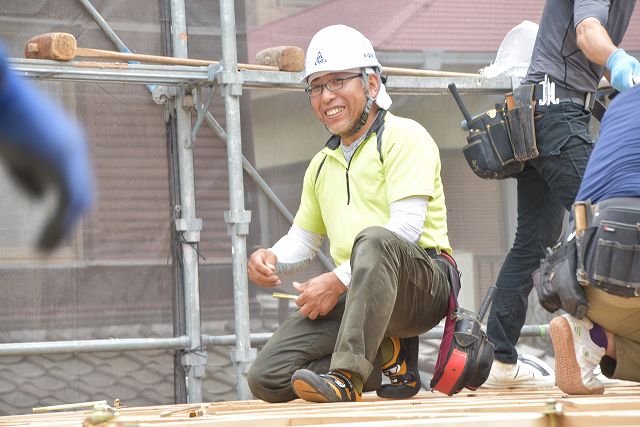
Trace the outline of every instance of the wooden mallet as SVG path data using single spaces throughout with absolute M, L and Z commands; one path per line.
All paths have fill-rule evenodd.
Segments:
M 277 67 L 280 71 L 300 71 L 304 69 L 305 54 L 303 49 L 295 46 L 276 46 L 278 47 L 267 48 L 260 51 L 256 54 L 256 63 L 263 65 L 268 65 Z
M 88 57 L 122 61 L 135 61 L 159 64 L 195 66 L 206 66 L 220 63 L 216 61 L 172 57 L 153 55 L 126 53 L 104 50 L 78 47 L 74 35 L 67 33 L 47 33 L 32 38 L 26 43 L 24 52 L 25 58 L 68 61 L 78 57 Z M 290 59 L 291 54 L 282 52 L 279 61 L 264 65 L 246 64 L 237 63 L 238 69 L 264 71 L 289 71 L 294 72 L 301 71 L 304 65 Z M 299 69 L 292 68 L 296 63 Z

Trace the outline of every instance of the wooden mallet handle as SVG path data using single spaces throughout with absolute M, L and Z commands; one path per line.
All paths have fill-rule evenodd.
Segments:
M 26 58 L 64 61 L 68 61 L 78 57 L 88 57 L 122 61 L 136 61 L 149 63 L 173 65 L 198 66 L 206 66 L 220 63 L 215 61 L 141 54 L 125 53 L 105 50 L 86 48 L 78 48 L 75 37 L 71 34 L 67 33 L 48 33 L 31 38 L 26 44 L 24 53 Z M 280 71 L 277 67 L 271 66 L 237 63 L 238 69 L 264 71 Z

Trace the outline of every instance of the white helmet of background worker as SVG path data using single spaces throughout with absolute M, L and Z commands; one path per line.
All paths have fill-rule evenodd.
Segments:
M 387 110 L 392 102 L 382 81 L 380 81 L 380 89 L 374 100 L 368 96 L 368 74 L 381 74 L 382 67 L 377 58 L 371 42 L 361 33 L 353 28 L 343 25 L 331 25 L 320 30 L 313 37 L 306 52 L 304 75 L 301 81 L 308 83 L 323 75 L 335 72 L 350 71 L 362 73 L 368 100 L 364 114 L 368 114 L 371 103 L 375 102 L 380 108 Z

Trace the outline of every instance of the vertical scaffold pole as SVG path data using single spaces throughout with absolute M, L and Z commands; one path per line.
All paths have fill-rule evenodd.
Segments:
M 238 399 L 250 399 L 252 395 L 248 387 L 246 375 L 251 362 L 255 359 L 255 350 L 250 347 L 249 310 L 246 243 L 251 213 L 244 208 L 243 160 L 241 139 L 240 100 L 243 82 L 241 74 L 237 70 L 237 54 L 234 0 L 220 0 L 221 29 L 223 70 L 218 76 L 222 89 L 224 98 L 227 136 L 227 145 L 230 209 L 224 214 L 232 242 L 232 252 L 236 349 L 231 353 L 236 372 Z
M 176 97 L 177 142 L 179 175 L 180 183 L 180 218 L 176 220 L 176 229 L 182 236 L 182 252 L 186 333 L 190 339 L 190 348 L 182 357 L 182 365 L 185 369 L 186 374 L 188 402 L 203 402 L 203 382 L 205 371 L 207 355 L 201 344 L 201 330 L 198 265 L 198 255 L 196 246 L 200 240 L 200 234 L 202 223 L 201 219 L 196 218 L 195 205 L 195 180 L 193 154 L 193 148 L 191 138 L 191 110 L 193 106 L 193 96 L 183 92 Z M 171 0 L 171 23 L 172 43 L 174 56 L 184 58 L 188 57 L 185 6 L 184 0 Z

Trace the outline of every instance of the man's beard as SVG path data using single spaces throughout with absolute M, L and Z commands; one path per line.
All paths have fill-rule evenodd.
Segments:
M 364 111 L 364 106 L 355 120 L 349 120 L 348 125 L 346 130 L 339 133 L 332 131 L 325 123 L 325 128 L 332 134 L 343 138 L 352 136 L 356 134 L 361 128 L 360 122 L 362 115 Z

